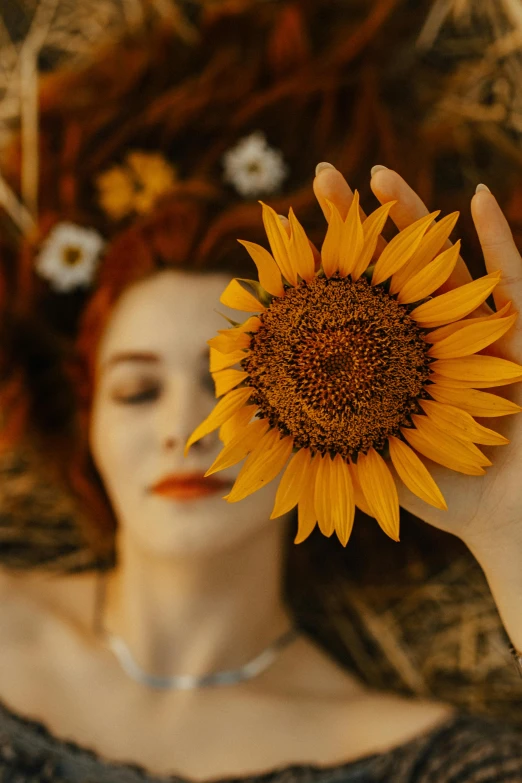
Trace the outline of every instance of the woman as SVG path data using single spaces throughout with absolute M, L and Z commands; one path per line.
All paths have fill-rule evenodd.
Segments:
M 239 202 L 226 212 L 220 205 L 223 193 L 204 176 L 227 148 L 195 158 L 200 170 L 177 181 L 165 156 L 153 151 L 150 128 L 159 128 L 164 150 L 176 136 L 178 115 L 162 110 L 177 90 L 164 91 L 140 122 L 115 123 L 115 97 L 123 102 L 130 84 L 156 86 L 138 57 L 127 59 L 112 93 L 103 89 L 103 68 L 57 81 L 43 101 L 41 210 L 38 233 L 25 244 L 15 280 L 5 277 L 21 297 L 18 311 L 6 312 L 4 361 L 20 394 L 10 401 L 13 421 L 30 425 L 42 437 L 63 476 L 84 500 L 90 540 L 102 553 L 112 548 L 116 528 L 116 565 L 103 580 L 91 574 L 55 578 L 2 574 L 1 730 L 4 773 L 44 780 L 136 780 L 174 774 L 193 779 L 247 777 L 274 769 L 273 777 L 312 773 L 316 766 L 347 780 L 442 779 L 473 774 L 473 764 L 490 777 L 520 774 L 520 733 L 501 723 L 457 716 L 446 703 L 414 701 L 373 691 L 341 668 L 305 636 L 287 636 L 293 622 L 281 592 L 285 523 L 268 521 L 274 489 L 232 508 L 221 502 L 224 486 L 203 481 L 201 476 L 220 448 L 212 436 L 182 459 L 185 438 L 213 406 L 213 389 L 209 384 L 206 340 L 222 322 L 217 298 L 232 273 L 242 269 L 245 257 L 235 249 L 235 236 L 259 235 L 259 205 Z M 30 314 L 62 328 L 62 342 L 83 308 L 74 354 L 30 326 Z M 380 189 L 373 185 L 379 200 L 399 196 L 405 222 L 416 219 L 420 204 L 397 178 Z M 315 182 L 320 196 L 347 198 L 346 185 L 325 168 Z M 191 81 L 179 88 L 189 115 L 208 108 Z M 91 281 L 101 248 L 101 232 L 112 237 L 100 264 L 93 295 L 86 298 L 73 286 Z M 198 86 L 219 86 L 222 73 L 214 61 L 212 70 L 196 70 Z M 204 144 L 209 127 L 202 122 L 196 139 L 188 122 L 183 144 Z M 244 668 L 280 639 L 264 670 Z M 227 671 L 227 685 L 201 688 L 200 678 Z M 284 172 L 280 156 L 262 146 L 273 175 Z M 37 339 L 47 363 L 39 374 L 34 361 Z M 237 188 L 246 186 L 233 165 L 228 171 Z M 310 186 L 301 185 L 302 205 L 310 204 Z M 70 396 L 59 374 L 64 367 L 71 382 Z M 106 101 L 103 112 L 93 101 L 93 94 Z M 62 400 L 48 394 L 49 388 L 64 391 Z M 159 60 L 169 49 L 160 37 Z M 234 139 L 233 122 L 223 135 Z M 28 406 L 16 421 L 20 401 Z M 155 82 L 168 77 L 157 68 Z M 248 18 L 238 18 L 248 31 Z

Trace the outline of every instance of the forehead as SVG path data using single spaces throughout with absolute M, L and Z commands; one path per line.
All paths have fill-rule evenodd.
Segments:
M 228 324 L 220 313 L 237 320 L 243 320 L 242 316 L 219 303 L 219 298 L 230 279 L 230 275 L 199 275 L 168 271 L 136 284 L 124 293 L 115 306 L 101 340 L 97 357 L 99 365 L 116 352 L 127 351 L 146 351 L 158 353 L 163 358 L 199 355 L 206 347 L 206 341 L 214 335 L 218 329 L 227 328 Z

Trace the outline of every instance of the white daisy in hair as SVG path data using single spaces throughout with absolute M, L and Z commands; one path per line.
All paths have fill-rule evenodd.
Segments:
M 223 160 L 225 181 L 229 183 L 244 197 L 254 197 L 274 193 L 278 191 L 289 172 L 281 151 L 269 146 L 264 134 L 260 131 L 256 131 L 240 140 L 235 146 L 225 153 Z
M 98 264 L 100 254 L 104 246 L 104 241 L 100 234 L 93 229 L 88 229 L 69 222 L 62 222 L 55 225 L 43 243 L 35 263 L 35 270 L 42 277 L 46 278 L 54 289 L 61 293 L 67 292 L 79 287 L 87 287 L 92 283 Z

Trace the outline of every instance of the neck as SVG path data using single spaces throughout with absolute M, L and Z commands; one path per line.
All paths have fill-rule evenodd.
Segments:
M 225 551 L 204 556 L 164 557 L 146 551 L 129 536 L 121 535 L 118 540 L 118 566 L 108 579 L 103 621 L 106 629 L 122 637 L 130 649 L 135 660 L 144 671 L 162 676 L 177 674 L 192 674 L 197 676 L 211 672 L 238 668 L 253 658 L 292 624 L 282 599 L 282 564 L 284 526 L 273 524 L 261 532 L 259 536 Z

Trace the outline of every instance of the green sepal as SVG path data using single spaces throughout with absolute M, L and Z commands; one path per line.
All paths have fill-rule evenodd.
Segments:
M 214 309 L 214 313 L 215 312 L 227 321 L 232 327 L 236 327 L 241 325 L 241 322 L 237 322 L 227 316 L 216 309 Z
M 270 306 L 274 297 L 264 289 L 258 281 L 249 279 L 237 278 L 235 279 L 240 283 L 251 293 L 266 307 Z

